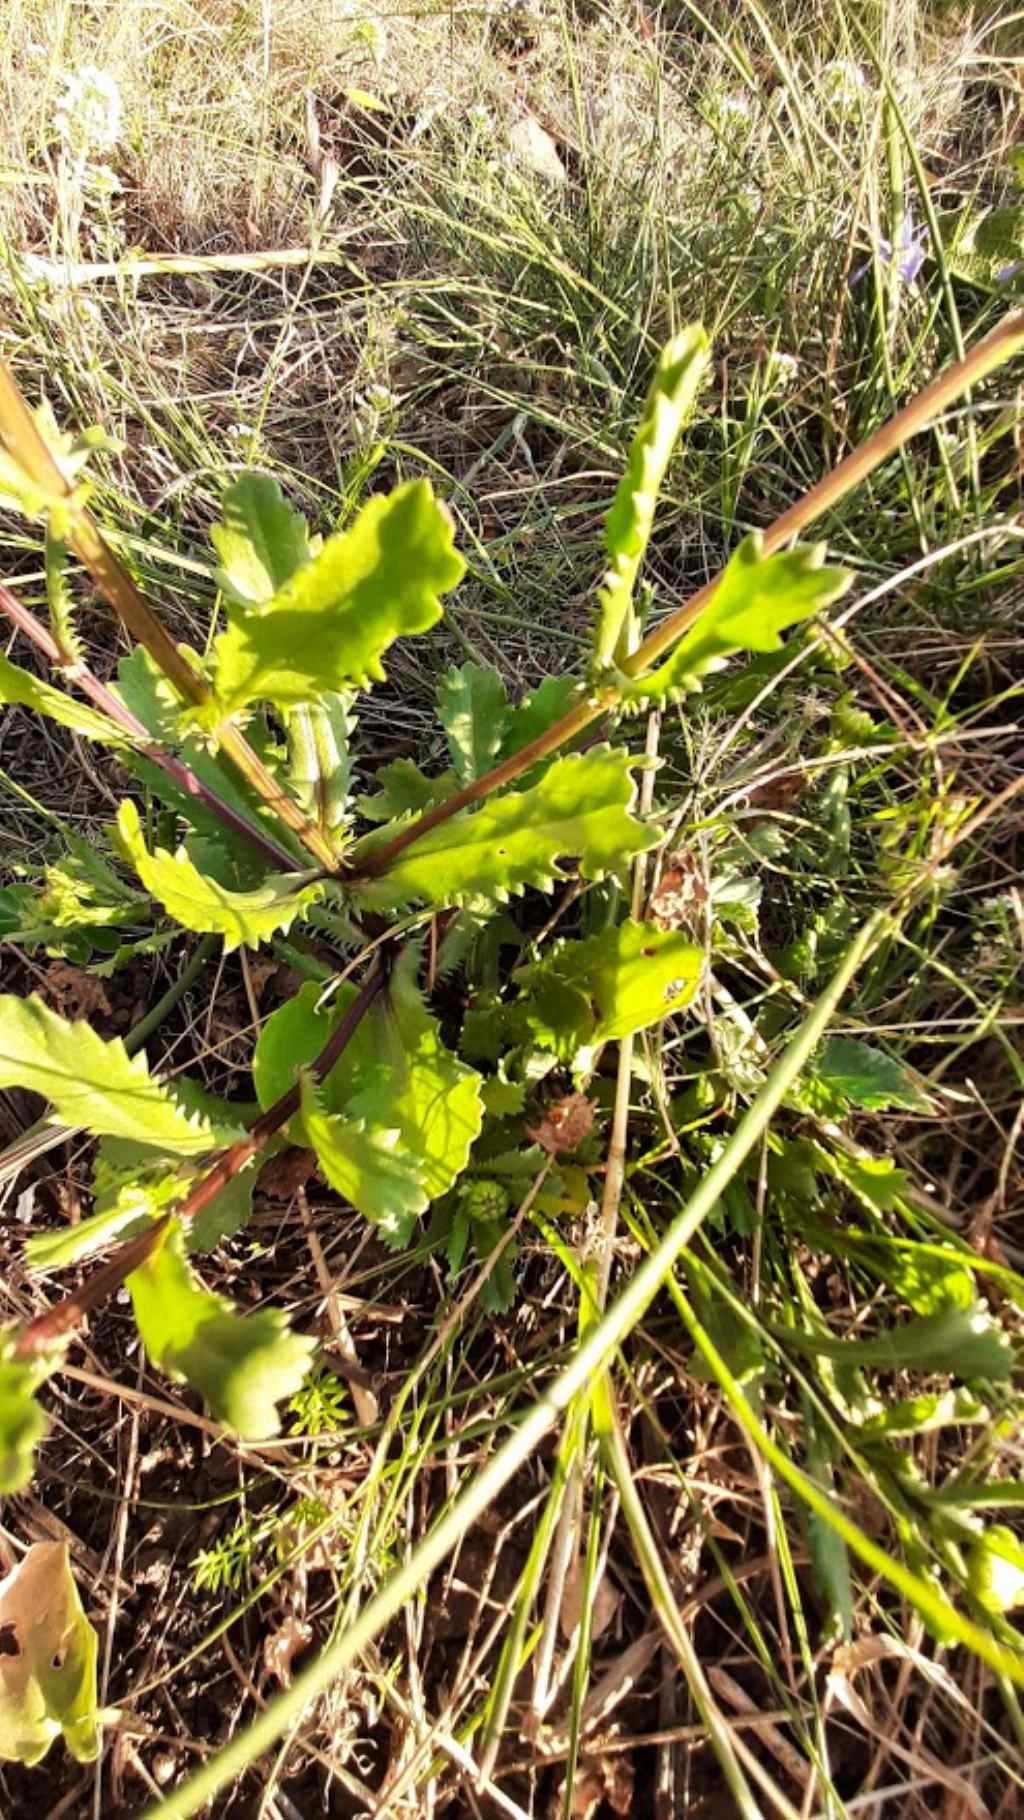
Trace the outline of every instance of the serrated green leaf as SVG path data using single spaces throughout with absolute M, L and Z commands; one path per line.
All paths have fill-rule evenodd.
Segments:
M 503 759 L 519 752 L 555 724 L 580 698 L 580 686 L 570 675 L 549 675 L 510 713 L 498 757 Z
M 598 621 L 595 639 L 595 658 L 603 665 L 621 661 L 631 647 L 632 603 L 637 574 L 652 530 L 658 496 L 675 443 L 693 405 L 709 358 L 708 338 L 700 325 L 692 325 L 673 338 L 661 353 L 623 476 L 605 522 L 605 544 L 611 562 L 598 593 Z
M 74 621 L 75 603 L 67 578 L 68 549 L 64 541 L 46 533 L 44 544 L 44 560 L 47 597 L 51 626 L 64 657 L 78 661 L 82 656 L 82 647 Z
M 120 1039 L 103 1040 L 84 1022 L 68 1023 L 33 996 L 26 999 L 3 995 L 0 999 L 0 1088 L 16 1086 L 44 1095 L 63 1124 L 82 1126 L 94 1134 L 140 1139 L 182 1155 L 197 1154 L 224 1140 L 204 1116 L 188 1111 L 173 1090 L 150 1077 L 144 1055 L 129 1058 Z
M 686 1005 L 696 991 L 705 967 L 705 954 L 685 934 L 628 919 L 606 933 L 580 941 L 563 942 L 545 960 L 519 968 L 513 977 L 528 995 L 522 1009 L 534 1040 L 568 1057 L 580 1046 L 621 1038 L 645 1029 Z
M 318 1103 L 327 1114 L 362 1122 L 370 1132 L 399 1130 L 404 1160 L 411 1166 L 428 1202 L 443 1194 L 464 1168 L 482 1122 L 481 1081 L 477 1073 L 455 1058 L 442 1042 L 435 1020 L 428 1014 L 415 983 L 416 951 L 409 947 L 394 970 L 387 988 L 362 1020 L 336 1066 L 318 1088 Z M 299 1070 L 309 1067 L 339 1023 L 356 992 L 347 986 L 318 1011 L 319 988 L 312 982 L 265 1022 L 253 1056 L 253 1081 L 262 1106 L 269 1106 L 292 1084 Z M 301 1114 L 288 1127 L 295 1143 L 311 1143 Z
M 281 1431 L 276 1404 L 299 1391 L 318 1343 L 313 1339 L 291 1333 L 281 1310 L 271 1308 L 242 1316 L 227 1299 L 204 1289 L 187 1262 L 182 1227 L 172 1221 L 154 1253 L 127 1279 L 136 1321 L 151 1361 L 175 1380 L 186 1382 L 202 1395 L 213 1415 L 246 1440 L 267 1440 Z
M 288 774 L 296 800 L 338 850 L 347 825 L 353 769 L 349 741 L 357 723 L 350 709 L 350 696 L 328 693 L 321 701 L 293 708 L 286 715 L 286 728 L 289 755 Z
M 223 518 L 211 527 L 210 536 L 221 562 L 215 576 L 222 590 L 243 607 L 265 606 L 310 558 L 307 522 L 302 514 L 289 507 L 276 480 L 267 474 L 248 470 L 226 489 L 222 501 Z
M 270 806 L 252 792 L 227 759 L 208 750 L 201 740 L 185 726 L 182 701 L 140 646 L 118 665 L 118 694 L 156 742 L 179 755 L 203 785 L 250 823 L 262 828 L 277 844 L 294 853 L 298 870 L 308 862 L 308 854 Z M 193 828 L 231 854 L 237 876 L 234 882 L 245 886 L 261 881 L 267 863 L 242 836 L 233 834 L 200 798 L 186 792 L 167 772 L 135 752 L 126 756 L 128 768 L 158 800 L 174 810 Z
M 448 1051 L 416 985 L 417 951 L 409 946 L 395 965 L 387 992 L 375 1002 L 362 1026 L 365 1044 L 372 1046 L 374 1069 L 347 1107 L 348 1115 L 379 1125 L 398 1124 L 403 1144 L 420 1177 L 429 1201 L 446 1192 L 465 1167 L 483 1121 L 480 1076 Z
M 454 794 L 458 782 L 451 769 L 429 779 L 412 760 L 401 758 L 389 763 L 376 773 L 376 781 L 380 787 L 371 795 L 365 795 L 359 799 L 360 811 L 369 820 L 383 822 L 423 811 Z
M 143 884 L 177 923 L 190 930 L 223 935 L 226 953 L 244 944 L 254 948 L 275 933 L 286 931 L 296 918 L 324 896 L 324 884 L 319 881 L 301 884 L 301 875 L 279 875 L 248 891 L 233 891 L 199 871 L 183 847 L 173 854 L 159 847 L 151 855 L 144 842 L 137 807 L 128 799 L 120 807 L 116 824 L 122 845 Z
M 23 1490 L 31 1481 L 35 1449 L 48 1430 L 47 1420 L 34 1395 L 53 1368 L 55 1360 L 21 1359 L 13 1355 L 18 1329 L 12 1327 L 0 1332 L 0 1494 L 7 1495 Z
M 399 1127 L 369 1126 L 363 1121 L 323 1111 L 309 1075 L 303 1075 L 301 1114 L 304 1130 L 328 1183 L 377 1228 L 386 1243 L 398 1249 L 408 1244 L 417 1217 L 430 1202 L 413 1161 L 402 1149 Z
M 124 747 L 127 743 L 125 733 L 112 721 L 64 692 L 37 678 L 0 655 L 0 703 L 27 707 L 100 744 Z
M 568 876 L 556 862 L 567 856 L 578 860 L 580 875 L 591 880 L 624 870 L 632 857 L 658 843 L 658 830 L 645 827 L 628 813 L 635 794 L 628 753 L 604 746 L 558 760 L 531 789 L 490 799 L 480 810 L 459 814 L 431 830 L 400 854 L 380 881 L 358 887 L 360 895 L 372 908 L 422 901 L 438 907 L 477 900 L 502 901 L 529 886 L 545 889 Z M 380 836 L 374 834 L 357 843 L 352 856 L 356 871 L 361 857 L 371 853 Z
M 917 1111 L 928 1110 L 929 1103 L 900 1064 L 881 1050 L 857 1038 L 834 1036 L 827 1039 L 808 1067 L 799 1090 L 807 1103 L 824 1116 L 842 1114 L 852 1106 L 880 1110 L 903 1107 Z
M 350 528 L 328 539 L 316 555 L 258 611 L 231 605 L 227 630 L 216 640 L 214 651 L 214 700 L 195 717 L 210 727 L 256 701 L 267 701 L 282 709 L 385 679 L 381 657 L 396 638 L 427 630 L 442 615 L 440 596 L 454 588 L 465 570 L 453 546 L 451 522 L 426 481 L 418 480 L 367 502 Z
M 451 668 L 442 678 L 437 691 L 437 715 L 445 731 L 454 770 L 461 784 L 474 782 L 494 764 L 509 722 L 510 710 L 504 681 L 494 667 L 468 662 L 460 668 Z
M 482 1093 L 483 1102 L 486 1112 L 493 1117 L 505 1118 L 516 1115 L 523 1110 L 527 1090 L 524 1082 L 508 1080 L 505 1071 L 505 1064 L 503 1059 L 497 1074 L 484 1082 Z
M 99 1752 L 99 1721 L 97 1697 L 98 1636 L 86 1617 L 70 1567 L 66 1543 L 49 1541 L 33 1544 L 0 1586 L 0 1629 L 5 1641 L 0 1660 L 0 1759 L 32 1765 L 40 1761 L 59 1736 L 78 1762 L 93 1763 Z
M 625 702 L 660 701 L 699 684 L 700 677 L 736 651 L 770 652 L 780 647 L 782 630 L 817 612 L 844 594 L 853 578 L 846 570 L 824 567 L 824 545 L 802 545 L 762 558 L 760 533 L 746 537 L 733 554 L 707 606 L 664 663 L 655 670 L 624 683 L 621 696 Z
M 927 1433 L 942 1427 L 984 1423 L 990 1418 L 991 1410 L 963 1387 L 939 1393 L 925 1394 L 900 1400 L 867 1417 L 860 1425 L 859 1434 L 865 1439 Z

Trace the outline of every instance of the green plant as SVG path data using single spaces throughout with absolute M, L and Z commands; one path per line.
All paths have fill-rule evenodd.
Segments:
M 437 701 L 451 767 L 431 776 L 406 759 L 384 767 L 360 795 L 351 744 L 359 694 L 382 679 L 389 646 L 433 627 L 463 571 L 448 516 L 424 480 L 370 500 L 347 527 L 319 544 L 266 475 L 244 474 L 227 490 L 214 537 L 226 624 L 206 656 L 173 643 L 91 517 L 80 449 L 28 414 L 8 377 L 0 383 L 1 480 L 9 500 L 46 526 L 52 624 L 43 627 L 5 588 L 0 607 L 90 705 L 6 664 L 0 694 L 114 745 L 147 795 L 123 801 L 98 866 L 63 865 L 59 916 L 54 883 L 7 893 L 3 914 L 44 946 L 114 928 L 133 947 L 183 928 L 236 949 L 308 932 L 355 955 L 268 1018 L 252 1056 L 256 1113 L 216 1099 L 196 1082 L 154 1078 L 144 1060 L 32 1000 L 0 999 L 0 1084 L 42 1092 L 55 1118 L 96 1137 L 93 1215 L 65 1233 L 33 1235 L 26 1255 L 36 1269 L 76 1263 L 119 1240 L 110 1258 L 67 1299 L 4 1337 L 0 1432 L 3 1489 L 24 1485 L 43 1425 L 35 1396 L 82 1316 L 124 1282 L 151 1361 L 200 1393 L 214 1415 L 246 1439 L 276 1434 L 282 1400 L 294 1407 L 317 1346 L 271 1309 L 245 1315 L 203 1286 L 191 1257 L 245 1226 L 257 1161 L 282 1142 L 311 1147 L 328 1182 L 396 1248 L 433 1206 L 432 1236 L 457 1270 L 468 1246 L 503 1261 L 491 1288 L 495 1308 L 511 1298 L 509 1211 L 536 1177 L 556 1207 L 589 1143 L 594 1104 L 585 1096 L 604 1044 L 629 1040 L 685 1008 L 704 979 L 706 953 L 687 930 L 619 911 L 630 872 L 663 838 L 656 816 L 636 812 L 637 757 L 603 739 L 619 716 L 696 690 L 737 652 L 772 660 L 785 630 L 835 602 L 851 579 L 793 538 L 949 401 L 1024 342 L 1024 325 L 1013 317 L 757 538 L 747 538 L 716 579 L 640 639 L 635 591 L 661 480 L 709 351 L 701 330 L 688 329 L 665 349 L 606 529 L 607 558 L 590 671 L 580 683 L 554 678 L 512 703 L 498 674 L 472 662 L 444 676 Z M 581 1310 L 581 1348 L 563 1378 L 490 1465 L 318 1675 L 333 1673 L 458 1534 L 606 1360 L 703 1221 L 714 1215 L 786 1093 L 821 1111 L 913 1092 L 912 1083 L 856 1042 L 811 1059 L 844 986 L 863 957 L 887 939 L 938 863 L 932 846 L 894 880 L 893 903 L 854 939 L 822 999 L 651 1257 L 606 1315 L 603 1286 Z M 85 662 L 63 569 L 67 551 L 83 562 L 137 644 L 109 686 Z M 845 1521 L 831 1527 L 925 1611 L 1012 1675 L 1017 1661 L 892 1562 Z M 431 932 L 431 983 L 461 971 L 470 1001 L 453 1049 L 451 1016 L 434 1014 L 423 978 L 426 933 Z M 972 1301 L 957 1332 L 975 1335 L 978 1374 L 1000 1377 L 1008 1360 Z M 567 903 L 586 893 L 586 918 L 577 936 L 547 940 L 556 886 Z M 594 1402 L 611 1472 L 622 1469 L 609 1411 Z M 721 1355 L 681 1301 L 696 1344 L 717 1368 Z M 921 1357 L 934 1357 L 936 1334 L 916 1332 Z M 255 1734 L 253 1746 L 287 1718 L 284 1707 Z M 815 1169 L 843 1167 L 824 1145 Z

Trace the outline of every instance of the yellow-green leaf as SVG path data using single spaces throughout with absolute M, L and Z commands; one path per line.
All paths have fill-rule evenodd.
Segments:
M 621 661 L 630 648 L 633 596 L 637 575 L 652 529 L 659 492 L 675 443 L 694 403 L 709 357 L 709 343 L 702 326 L 692 325 L 670 340 L 661 353 L 625 470 L 605 522 L 605 543 L 611 563 L 598 592 L 599 613 L 594 654 L 601 665 Z
M 736 651 L 769 652 L 780 648 L 782 630 L 816 613 L 845 593 L 853 578 L 846 570 L 824 567 L 825 545 L 800 545 L 764 558 L 761 554 L 762 537 L 757 532 L 745 538 L 734 552 L 706 608 L 660 667 L 627 683 L 622 691 L 625 702 L 659 700 L 698 686 L 700 677 Z
M 243 607 L 263 607 L 311 557 L 305 517 L 288 506 L 277 482 L 267 474 L 250 471 L 241 474 L 222 496 L 223 518 L 211 527 L 210 536 L 220 558 L 217 580 L 224 592 Z
M 326 1181 L 379 1230 L 383 1239 L 394 1248 L 408 1244 L 416 1217 L 430 1204 L 413 1159 L 406 1154 L 399 1126 L 383 1127 L 323 1111 L 310 1076 L 303 1075 L 301 1113 L 305 1135 L 315 1151 Z
M 704 970 L 705 953 L 680 932 L 628 919 L 602 935 L 561 944 L 549 957 L 516 970 L 516 982 L 528 992 L 523 1011 L 534 1039 L 568 1057 L 580 1046 L 624 1037 L 646 1028 L 687 1005 L 696 990 Z
M 122 847 L 145 887 L 175 921 L 192 931 L 223 935 L 226 953 L 244 944 L 254 947 L 274 934 L 288 929 L 296 917 L 322 898 L 325 888 L 320 881 L 302 883 L 302 875 L 281 874 L 250 890 L 234 891 L 199 871 L 183 847 L 175 855 L 160 847 L 151 854 L 145 845 L 136 804 L 127 799 L 119 808 L 117 825 Z
M 187 1383 L 202 1395 L 213 1414 L 246 1440 L 264 1440 L 280 1432 L 276 1404 L 299 1390 L 317 1345 L 316 1340 L 291 1333 L 282 1310 L 271 1308 L 242 1316 L 227 1299 L 205 1289 L 187 1262 L 181 1225 L 174 1221 L 151 1256 L 127 1279 L 138 1327 L 151 1360 L 171 1377 Z
M 76 700 L 68 694 L 33 676 L 0 655 L 0 703 L 27 707 L 98 743 L 123 746 L 126 742 L 124 733 L 113 721 Z
M 453 547 L 452 522 L 425 480 L 417 480 L 368 501 L 350 528 L 327 539 L 317 554 L 264 604 L 254 609 L 229 601 L 229 625 L 214 647 L 214 699 L 198 717 L 210 726 L 258 700 L 286 708 L 354 687 L 365 687 L 384 678 L 382 656 L 396 638 L 428 630 L 441 615 L 441 596 L 457 585 L 465 565 Z
M 67 1545 L 60 1541 L 35 1542 L 0 1587 L 0 1759 L 33 1765 L 43 1758 L 56 1738 L 61 1736 L 78 1762 L 94 1762 L 99 1750 L 97 1695 L 97 1635 L 86 1616 L 70 1569 Z
M 229 1139 L 222 1130 L 215 1130 L 202 1114 L 189 1111 L 168 1087 L 151 1078 L 143 1054 L 129 1058 L 120 1039 L 103 1040 L 85 1021 L 69 1023 L 33 996 L 23 1000 L 13 995 L 0 997 L 0 1088 L 19 1087 L 41 1094 L 51 1103 L 55 1116 L 68 1125 L 84 1127 L 95 1135 L 122 1136 L 157 1145 L 177 1154 L 197 1154 Z

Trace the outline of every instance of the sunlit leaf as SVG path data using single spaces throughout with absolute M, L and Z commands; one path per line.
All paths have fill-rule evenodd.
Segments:
M 269 701 L 283 709 L 384 679 L 382 657 L 395 638 L 425 631 L 441 616 L 441 596 L 457 584 L 465 568 L 453 545 L 451 522 L 426 481 L 416 480 L 368 501 L 349 528 L 326 540 L 319 551 L 265 604 L 256 609 L 229 602 L 229 626 L 214 644 L 214 700 L 196 717 L 211 726 L 255 701 Z
M 240 475 L 224 493 L 222 501 L 223 518 L 211 527 L 210 535 L 221 562 L 216 574 L 220 587 L 242 607 L 258 607 L 267 603 L 311 557 L 305 517 L 288 506 L 277 482 L 270 476 L 253 470 Z
M 127 1279 L 137 1324 L 151 1361 L 171 1377 L 188 1384 L 202 1395 L 214 1416 L 247 1440 L 266 1440 L 281 1431 L 276 1404 L 299 1390 L 316 1347 L 316 1340 L 290 1333 L 283 1312 L 275 1308 L 242 1315 L 226 1299 L 203 1288 L 188 1263 L 180 1224 L 171 1223 L 156 1250 Z
M 0 1758 L 31 1765 L 38 1762 L 61 1735 L 71 1753 L 79 1762 L 92 1763 L 100 1752 L 97 1695 L 97 1634 L 86 1617 L 70 1567 L 66 1543 L 46 1541 L 33 1544 L 0 1586 Z
M 143 1054 L 129 1058 L 120 1039 L 103 1040 L 83 1021 L 68 1023 L 34 996 L 24 999 L 0 996 L 0 1088 L 19 1087 L 41 1094 L 51 1102 L 56 1116 L 67 1125 L 82 1126 L 96 1135 L 106 1134 L 145 1141 L 184 1155 L 209 1150 L 222 1137 L 201 1114 L 188 1111 L 171 1088 L 151 1078 Z
M 111 720 L 66 693 L 35 677 L 0 654 L 0 703 L 22 706 L 36 711 L 66 727 L 100 744 L 125 746 L 125 733 Z
M 901 1399 L 870 1415 L 860 1425 L 859 1433 L 866 1439 L 926 1433 L 942 1427 L 982 1423 L 990 1419 L 990 1409 L 965 1388 L 952 1388 L 946 1391 Z
M 382 1237 L 390 1246 L 403 1247 L 409 1242 L 417 1215 L 424 1212 L 430 1201 L 413 1159 L 405 1154 L 400 1128 L 367 1125 L 364 1121 L 327 1113 L 321 1108 L 309 1075 L 303 1076 L 302 1119 L 305 1135 L 314 1150 L 327 1182 L 379 1229 Z
M 31 1480 L 35 1450 L 47 1431 L 48 1422 L 34 1394 L 53 1368 L 53 1356 L 46 1360 L 17 1358 L 14 1352 L 17 1328 L 0 1329 L 0 1494 L 10 1494 L 24 1489 Z
M 1018 1536 L 1005 1525 L 992 1525 L 976 1537 L 968 1553 L 968 1584 L 971 1592 L 985 1610 L 993 1614 L 1001 1615 L 1024 1604 L 1024 1549 Z
M 663 664 L 656 669 L 625 684 L 622 697 L 629 702 L 663 700 L 697 685 L 701 676 L 736 651 L 768 652 L 779 648 L 781 631 L 823 609 L 846 591 L 853 577 L 845 570 L 824 567 L 824 545 L 802 545 L 762 558 L 760 534 L 754 533 L 744 539 L 731 558 L 706 607 Z
M 673 338 L 663 349 L 653 378 L 625 470 L 605 522 L 605 545 L 611 562 L 598 594 L 599 615 L 595 639 L 595 657 L 601 665 L 619 661 L 629 652 L 633 594 L 639 568 L 651 533 L 658 496 L 676 440 L 693 406 L 709 357 L 709 343 L 703 328 L 694 324 Z
M 635 794 L 627 753 L 604 746 L 557 760 L 532 789 L 490 799 L 478 810 L 458 814 L 425 834 L 397 857 L 381 880 L 359 887 L 360 896 L 372 907 L 423 901 L 439 906 L 482 900 L 501 901 L 529 886 L 546 889 L 567 876 L 558 859 L 576 858 L 582 876 L 591 880 L 624 870 L 631 857 L 657 843 L 658 831 L 643 826 L 629 812 Z M 360 858 L 371 854 L 381 835 L 373 834 L 353 848 L 352 863 L 357 870 Z
M 137 807 L 127 799 L 118 810 L 117 830 L 124 849 L 143 884 L 177 923 L 191 930 L 223 935 L 226 953 L 244 944 L 253 947 L 290 927 L 296 917 L 322 898 L 325 889 L 321 881 L 301 883 L 301 876 L 279 875 L 248 891 L 234 891 L 218 883 L 209 873 L 201 873 L 183 847 L 173 854 L 160 847 L 151 854 L 145 845 Z
M 648 1027 L 688 1004 L 697 988 L 705 966 L 705 954 L 683 932 L 627 920 L 603 934 L 580 941 L 566 941 L 542 961 L 519 968 L 514 976 L 527 995 L 523 1011 L 534 1039 L 566 1056 L 582 1045 L 624 1037 Z

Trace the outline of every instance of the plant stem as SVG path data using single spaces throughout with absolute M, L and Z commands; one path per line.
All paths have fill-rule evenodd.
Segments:
M 299 1109 L 302 1083 L 298 1080 L 265 1112 L 243 1139 L 223 1152 L 216 1163 L 168 1213 L 123 1246 L 73 1294 L 35 1318 L 22 1331 L 15 1344 L 14 1357 L 35 1358 L 69 1333 L 91 1310 L 108 1298 L 156 1247 L 171 1220 L 187 1222 L 197 1217 L 266 1145 Z M 390 969 L 378 962 L 369 974 L 339 1024 L 311 1066 L 311 1072 L 321 1080 L 336 1063 L 362 1019 L 386 983 Z
M 841 500 L 959 396 L 1024 347 L 1024 309 L 1009 313 L 965 358 L 950 366 L 762 532 L 762 553 L 771 555 Z M 352 878 L 380 877 L 407 847 L 437 826 L 515 780 L 617 705 L 618 691 L 611 683 L 588 692 L 559 720 L 527 746 L 422 815 L 361 862 Z M 630 678 L 639 675 L 677 641 L 706 608 L 721 580 L 721 570 L 648 634 L 638 648 L 621 666 Z
M 210 692 L 151 609 L 134 580 L 107 543 L 89 513 L 75 501 L 75 494 L 43 439 L 7 365 L 0 360 L 0 437 L 10 454 L 46 497 L 66 503 L 68 518 L 66 540 L 130 634 L 143 647 L 186 702 L 199 706 L 210 700 Z M 320 830 L 282 789 L 237 727 L 227 720 L 217 729 L 221 746 L 256 793 L 276 811 L 328 873 L 337 870 L 337 858 Z
M 185 793 L 203 803 L 230 831 L 247 841 L 276 871 L 295 872 L 296 860 L 201 781 L 188 764 L 153 741 L 144 725 L 82 661 L 68 658 L 49 629 L 0 582 L 0 611 L 33 643 L 68 682 L 75 682 L 85 696 L 138 745 L 140 753 L 165 772 Z
M 887 913 L 879 911 L 863 927 L 846 952 L 832 981 L 812 1008 L 755 1099 L 687 1203 L 603 1317 L 586 1335 L 565 1367 L 539 1397 L 508 1438 L 470 1479 L 463 1491 L 371 1599 L 353 1624 L 336 1636 L 319 1657 L 268 1705 L 248 1729 L 233 1739 L 190 1780 L 150 1809 L 143 1820 L 187 1820 L 263 1755 L 395 1617 L 510 1482 L 577 1395 L 587 1389 L 652 1302 L 666 1276 L 760 1138 L 822 1036 L 858 968 L 891 923 Z M 995 1647 L 984 1631 L 953 1613 L 966 1640 L 989 1660 Z M 897 1570 L 889 1563 L 890 1579 Z

